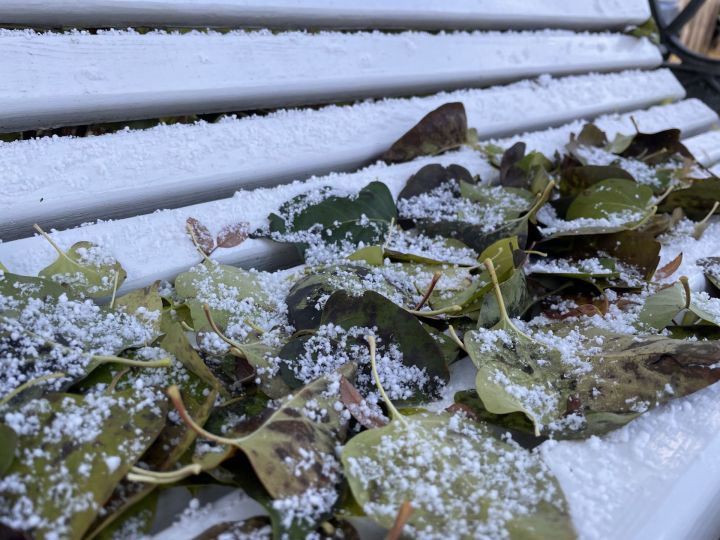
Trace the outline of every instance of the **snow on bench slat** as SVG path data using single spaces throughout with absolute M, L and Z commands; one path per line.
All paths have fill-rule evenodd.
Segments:
M 376 158 L 421 117 L 446 101 L 464 102 L 470 127 L 476 127 L 481 140 L 563 124 L 577 118 L 591 118 L 607 112 L 622 112 L 684 97 L 684 89 L 668 70 L 658 70 L 572 76 L 559 79 L 544 78 L 480 90 L 463 90 L 420 98 L 383 100 L 342 107 L 331 106 L 316 110 L 281 111 L 267 116 L 224 120 L 216 124 L 172 125 L 91 137 L 51 137 L 0 144 L 0 167 L 4 189 L 0 194 L 0 238 L 8 240 L 29 235 L 33 223 L 38 222 L 49 228 L 67 228 L 90 220 L 125 217 L 164 208 L 177 207 L 229 196 L 237 189 L 263 187 L 332 171 L 355 170 Z
M 48 2 L 44 0 L 4 0 L 0 6 L 0 22 L 28 26 L 79 26 L 93 28 L 139 26 L 305 28 L 406 28 L 438 30 L 464 29 L 552 28 L 603 29 L 644 22 L 650 15 L 647 0 L 572 0 L 445 0 L 441 2 L 434 0 L 369 0 L 350 2 L 346 0 L 75 0 L 71 2 Z
M 578 34 L 567 31 L 443 33 L 437 35 L 413 32 L 393 34 L 371 33 L 283 33 L 234 31 L 227 33 L 206 32 L 138 34 L 131 31 L 62 34 L 4 30 L 0 32 L 0 131 L 15 131 L 40 127 L 195 113 L 264 108 L 300 104 L 344 101 L 360 97 L 416 94 L 465 87 L 477 87 L 544 74 L 565 74 L 653 67 L 661 63 L 660 51 L 647 40 L 613 34 Z
M 121 290 L 125 291 L 144 286 L 157 279 L 169 279 L 201 260 L 185 231 L 185 221 L 189 216 L 198 219 L 216 233 L 226 224 L 247 221 L 253 228 L 266 224 L 266 217 L 284 201 L 315 187 L 330 185 L 356 191 L 371 181 L 378 179 L 387 184 L 396 197 L 409 176 L 427 163 L 458 163 L 486 179 L 493 174 L 492 169 L 479 152 L 463 149 L 442 156 L 422 158 L 408 163 L 393 165 L 376 164 L 354 173 L 334 174 L 269 189 L 263 188 L 250 191 L 240 191 L 231 198 L 114 221 L 104 222 L 52 234 L 57 243 L 65 248 L 80 240 L 87 240 L 104 246 L 117 258 L 128 272 L 128 278 Z M 617 133 L 634 133 L 633 117 L 642 131 L 651 132 L 673 127 L 698 127 L 698 118 L 704 118 L 706 128 L 717 121 L 717 115 L 696 99 L 655 107 L 649 110 L 601 117 L 595 123 L 612 137 Z M 217 260 L 247 267 L 260 264 L 263 268 L 292 264 L 297 261 L 297 255 L 287 247 L 260 240 L 248 240 L 235 248 L 217 250 Z M 40 236 L 0 244 L 0 261 L 12 271 L 32 276 L 55 259 L 55 252 Z M 579 132 L 584 122 L 579 120 L 559 128 L 520 136 L 530 148 L 552 153 L 566 143 L 571 132 Z M 496 142 L 507 147 L 513 140 L 505 138 Z
M 720 161 L 720 130 L 712 130 L 684 141 L 685 144 L 696 159 L 704 166 L 710 166 Z

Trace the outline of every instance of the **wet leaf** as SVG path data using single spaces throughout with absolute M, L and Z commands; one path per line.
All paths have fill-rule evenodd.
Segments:
M 399 163 L 411 160 L 419 156 L 428 155 L 435 155 L 445 151 L 459 147 L 467 140 L 467 120 L 464 105 L 459 102 L 447 103 L 432 111 L 425 116 L 386 151 L 380 158 L 387 163 Z

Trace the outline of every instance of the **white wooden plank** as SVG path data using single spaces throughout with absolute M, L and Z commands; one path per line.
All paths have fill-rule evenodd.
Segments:
M 468 29 L 559 28 L 603 29 L 644 22 L 650 15 L 646 0 L 572 0 L 445 0 L 441 3 L 434 0 L 264 0 L 65 0 L 61 3 L 44 0 L 4 0 L 0 5 L 0 23 L 47 27 L 68 26 L 102 28 L 106 27 L 149 26 L 204 27 L 333 28 Z
M 268 116 L 230 119 L 214 124 L 160 126 L 153 129 L 82 138 L 54 137 L 0 144 L 1 189 L 0 194 L 0 238 L 8 240 L 28 235 L 35 221 L 52 228 L 65 228 L 96 219 L 118 218 L 230 196 L 236 189 L 273 186 L 282 182 L 333 171 L 354 170 L 371 162 L 421 117 L 443 103 L 456 100 L 465 103 L 469 125 L 476 128 L 481 139 L 485 139 L 560 125 L 578 118 L 591 118 L 604 113 L 632 110 L 684 97 L 684 89 L 667 69 L 525 81 L 508 86 L 461 91 L 420 98 L 388 100 L 314 110 L 281 111 Z M 686 105 L 699 107 L 697 119 L 707 122 L 706 109 L 694 102 Z
M 566 74 L 653 67 L 661 63 L 660 51 L 647 40 L 612 34 L 577 34 L 565 31 L 430 34 L 413 32 L 393 34 L 369 33 L 272 33 L 267 31 L 218 33 L 191 32 L 184 34 L 117 32 L 55 34 L 0 30 L 0 131 L 14 131 L 32 128 L 180 114 L 263 108 L 300 104 L 343 101 L 360 97 L 416 94 L 463 87 L 477 87 L 545 74 Z
M 711 130 L 684 141 L 684 143 L 696 159 L 704 166 L 709 167 L 720 161 L 720 130 Z
M 250 191 L 240 191 L 231 198 L 114 221 L 105 222 L 55 233 L 54 238 L 59 245 L 66 248 L 79 240 L 88 240 L 106 247 L 121 263 L 128 273 L 128 279 L 120 290 L 125 291 L 144 286 L 157 279 L 173 279 L 175 275 L 201 260 L 185 232 L 185 222 L 188 217 L 194 217 L 204 223 L 215 233 L 226 224 L 247 221 L 253 228 L 266 224 L 266 217 L 283 202 L 298 194 L 317 186 L 334 185 L 349 190 L 357 190 L 372 180 L 380 179 L 397 195 L 410 175 L 426 163 L 457 163 L 486 178 L 492 174 L 492 169 L 475 150 L 465 149 L 435 157 L 422 158 L 408 163 L 390 166 L 377 164 L 351 174 L 333 174 L 270 189 L 263 188 Z M 698 106 L 688 106 L 688 102 L 655 107 L 649 110 L 601 117 L 595 122 L 612 137 L 617 133 L 634 133 L 633 117 L 642 130 L 650 132 L 673 127 L 697 126 L 697 116 L 704 106 L 699 102 L 692 100 Z M 32 276 L 54 260 L 55 252 L 40 236 L 0 244 L 0 261 L 12 271 Z M 257 240 L 248 240 L 236 248 L 218 250 L 217 257 L 222 262 L 247 266 L 259 265 L 264 268 L 297 262 L 292 251 L 269 242 Z M 568 142 L 570 133 L 579 131 L 584 122 L 577 121 L 559 128 L 525 135 L 521 138 L 528 143 L 529 148 L 552 152 Z M 717 121 L 717 115 L 705 107 L 708 124 Z M 498 144 L 509 145 L 513 140 L 503 139 Z

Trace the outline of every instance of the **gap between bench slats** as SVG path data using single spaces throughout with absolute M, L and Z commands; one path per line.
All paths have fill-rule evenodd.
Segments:
M 233 27 L 298 28 L 422 29 L 426 30 L 536 28 L 606 29 L 641 23 L 651 16 L 645 0 L 572 0 L 443 0 L 416 0 L 412 2 L 393 0 L 369 0 L 351 2 L 346 0 L 79 0 L 51 3 L 46 0 L 4 0 L 0 6 L 0 23 L 27 26 L 55 27 L 68 26 L 97 28 L 139 26 L 180 27 Z

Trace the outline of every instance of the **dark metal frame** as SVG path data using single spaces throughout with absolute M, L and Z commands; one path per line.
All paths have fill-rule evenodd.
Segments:
M 720 60 L 707 57 L 689 49 L 681 41 L 679 35 L 682 28 L 688 23 L 707 0 L 691 0 L 679 14 L 669 23 L 664 22 L 657 4 L 657 0 L 650 0 L 651 11 L 658 28 L 662 44 L 666 47 L 668 52 L 677 55 L 683 62 L 679 65 L 672 65 L 673 69 L 692 72 L 704 77 L 713 88 L 720 92 L 720 82 L 715 78 L 720 76 Z

